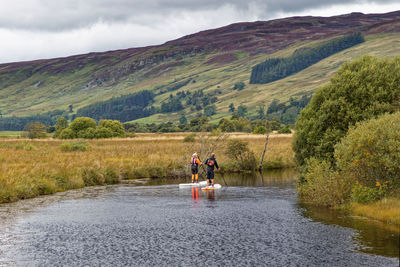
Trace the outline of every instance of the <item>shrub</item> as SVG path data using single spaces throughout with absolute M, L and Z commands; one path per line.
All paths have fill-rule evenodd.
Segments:
M 256 126 L 253 131 L 253 134 L 266 134 L 268 131 L 266 127 L 262 126 Z
M 102 127 L 98 127 L 95 131 L 95 138 L 99 138 L 97 139 L 104 138 L 109 138 L 113 137 L 113 131 L 108 128 Z
M 70 129 L 68 128 L 63 130 L 62 130 L 58 137 L 58 138 L 63 139 L 72 139 L 76 138 L 76 134 Z
M 119 176 L 118 175 L 113 169 L 107 168 L 105 172 L 104 173 L 104 179 L 106 184 L 116 184 L 120 182 Z
M 338 172 L 333 170 L 328 162 L 315 159 L 310 159 L 307 164 L 307 170 L 298 187 L 299 196 L 303 201 L 317 205 L 328 206 L 336 206 L 344 204 L 349 200 L 351 195 L 352 181 L 348 179 Z
M 43 123 L 39 122 L 31 122 L 33 123 L 29 123 L 25 126 L 24 131 L 25 131 L 28 138 L 32 139 L 41 138 L 45 138 L 46 136 L 46 127 Z
M 244 89 L 245 88 L 245 84 L 242 82 L 237 82 L 239 83 L 235 83 L 234 88 L 234 90 L 239 90 L 240 91 Z
M 255 156 L 253 152 L 249 149 L 248 144 L 249 143 L 239 140 L 230 140 L 227 145 L 225 153 L 226 153 L 228 157 L 235 161 L 235 166 L 232 167 L 241 170 L 255 170 L 256 166 L 257 165 Z
M 94 169 L 84 169 L 82 173 L 82 177 L 85 185 L 86 186 L 103 185 L 105 182 L 104 176 L 98 171 Z
M 278 133 L 281 134 L 289 134 L 291 133 L 291 129 L 287 126 L 285 127 L 284 127 L 278 130 Z
M 111 130 L 113 134 L 112 137 L 125 137 L 125 131 L 123 126 L 120 121 L 114 120 L 100 120 L 98 126 L 101 127 L 107 128 Z
M 383 184 L 388 180 L 390 189 L 395 190 L 400 189 L 400 113 L 393 114 L 386 114 L 376 119 L 359 123 L 354 127 L 350 129 L 348 135 L 335 147 L 335 157 L 338 167 L 345 172 L 347 176 L 350 176 L 357 180 L 362 186 L 375 187 L 377 182 Z
M 74 142 L 72 143 L 64 143 L 60 145 L 60 147 L 61 151 L 65 152 L 76 151 L 87 151 L 89 147 L 89 144 L 86 142 Z
M 70 128 L 73 132 L 77 135 L 79 131 L 85 130 L 88 128 L 96 128 L 96 123 L 92 118 L 86 117 L 78 117 L 71 123 Z
M 365 204 L 377 201 L 383 198 L 386 194 L 386 184 L 380 185 L 382 184 L 378 183 L 377 182 L 376 187 L 371 187 L 363 186 L 357 182 L 353 187 L 351 191 L 351 194 L 352 200 L 358 203 Z
M 196 134 L 194 133 L 192 133 L 184 137 L 183 142 L 191 142 L 191 143 L 195 142 L 196 136 Z
M 95 138 L 96 131 L 95 129 L 90 127 L 90 128 L 85 129 L 78 132 L 77 137 L 80 138 L 87 139 L 91 139 Z
M 393 59 L 380 59 L 368 56 L 365 56 L 351 63 L 345 63 L 331 80 L 330 84 L 317 90 L 308 106 L 301 112 L 295 127 L 296 131 L 294 137 L 293 148 L 296 154 L 296 159 L 300 165 L 304 165 L 308 158 L 314 157 L 334 163 L 334 146 L 346 135 L 349 128 L 357 122 L 373 118 L 381 114 L 388 112 L 393 112 L 397 109 L 400 96 L 400 56 Z

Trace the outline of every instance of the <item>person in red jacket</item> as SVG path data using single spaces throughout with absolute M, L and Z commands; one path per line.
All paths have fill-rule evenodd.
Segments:
M 194 153 L 192 156 L 190 163 L 191 163 L 192 179 L 192 183 L 194 183 L 194 179 L 198 184 L 198 166 L 203 164 L 201 162 L 198 158 L 197 153 Z

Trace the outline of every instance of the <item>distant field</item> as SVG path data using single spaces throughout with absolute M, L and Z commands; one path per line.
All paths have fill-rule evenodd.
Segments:
M 23 131 L 0 131 L 0 138 L 3 137 L 14 137 L 21 136 L 22 132 Z
M 136 138 L 96 140 L 84 141 L 70 141 L 51 139 L 30 140 L 26 139 L 0 139 L 0 203 L 47 194 L 92 185 L 118 182 L 120 178 L 129 179 L 147 177 L 159 178 L 163 177 L 186 176 L 190 174 L 189 163 L 192 153 L 201 151 L 199 143 L 184 143 L 183 138 L 190 133 L 178 133 L 174 134 L 138 134 Z M 295 166 L 294 154 L 291 148 L 292 135 L 273 135 L 270 140 L 265 158 L 264 167 L 269 168 L 282 168 Z M 239 133 L 229 134 L 229 138 L 238 138 L 248 142 L 258 160 L 264 147 L 265 137 L 261 135 L 255 135 Z M 224 170 L 231 161 L 226 154 L 222 145 L 215 151 L 218 162 Z M 63 147 L 75 146 L 88 148 L 84 151 L 63 151 Z

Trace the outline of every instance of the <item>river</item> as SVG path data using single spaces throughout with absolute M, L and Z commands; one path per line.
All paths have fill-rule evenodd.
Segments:
M 133 183 L 110 186 L 85 188 L 0 206 L 0 265 L 11 266 L 293 266 L 399 266 L 399 235 L 389 227 L 369 220 L 326 209 L 316 209 L 298 203 L 295 187 L 297 172 L 290 171 L 270 172 L 263 175 L 233 175 L 217 176 L 217 181 L 224 187 L 213 192 L 206 192 L 196 189 L 179 189 L 177 184 L 183 180 L 144 180 Z

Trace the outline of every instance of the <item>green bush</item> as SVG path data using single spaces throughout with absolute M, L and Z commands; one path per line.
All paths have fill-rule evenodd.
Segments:
M 240 171 L 245 170 L 255 170 L 257 165 L 256 159 L 254 154 L 249 148 L 248 143 L 240 140 L 230 140 L 227 145 L 225 152 L 230 159 L 234 160 L 235 164 L 235 165 L 231 167 Z
M 352 200 L 358 203 L 365 204 L 377 201 L 383 198 L 386 194 L 386 184 L 382 185 L 379 182 L 375 187 L 371 187 L 363 186 L 357 182 L 353 187 L 351 191 L 351 194 Z
M 95 131 L 95 138 L 99 138 L 97 139 L 104 138 L 109 138 L 113 137 L 113 131 L 108 128 L 102 127 L 98 127 Z
M 334 146 L 346 135 L 349 128 L 357 122 L 373 118 L 381 114 L 388 112 L 394 112 L 398 107 L 398 102 L 400 98 L 400 56 L 393 59 L 380 59 L 368 56 L 364 56 L 358 60 L 343 65 L 338 72 L 331 80 L 329 84 L 317 90 L 308 106 L 301 112 L 295 127 L 295 131 L 293 147 L 297 160 L 300 165 L 304 165 L 308 158 L 314 157 L 334 163 Z
M 76 135 L 73 130 L 72 130 L 68 128 L 64 129 L 63 129 L 58 136 L 58 138 L 63 139 L 72 139 L 76 138 Z
M 245 88 L 245 84 L 242 82 L 237 82 L 239 83 L 235 83 L 234 88 L 234 90 L 239 90 L 240 91 L 244 89 Z
M 31 122 L 33 123 L 28 123 L 24 128 L 25 133 L 26 131 L 26 137 L 31 138 L 29 139 L 44 138 L 47 136 L 46 133 L 46 127 L 43 123 L 39 122 Z
M 71 143 L 64 143 L 60 145 L 60 147 L 61 151 L 65 152 L 78 151 L 87 151 L 89 148 L 89 144 L 86 142 L 73 142 Z
M 78 117 L 73 121 L 69 127 L 73 132 L 77 135 L 79 131 L 85 130 L 88 128 L 96 128 L 96 123 L 92 118 L 86 117 Z
M 298 186 L 299 197 L 305 202 L 323 206 L 328 206 L 332 207 L 344 204 L 351 198 L 352 179 L 348 179 L 339 172 L 333 170 L 328 162 L 315 159 L 309 159 L 307 165 L 307 169 Z
M 291 133 L 291 129 L 287 126 L 285 127 L 284 127 L 278 130 L 278 133 L 281 134 L 289 134 Z
M 393 114 L 386 114 L 378 118 L 359 123 L 354 127 L 350 129 L 348 135 L 335 147 L 335 158 L 337 162 L 337 166 L 346 173 L 346 175 L 355 178 L 362 186 L 374 187 L 377 182 L 383 184 L 387 181 L 391 190 L 400 190 L 400 113 Z
M 256 126 L 253 131 L 253 134 L 266 134 L 268 131 L 266 127 L 262 126 Z
M 95 129 L 90 127 L 90 128 L 85 129 L 78 132 L 77 135 L 78 138 L 88 139 L 92 139 L 95 138 L 96 132 L 96 130 Z
M 103 127 L 111 130 L 113 134 L 112 137 L 125 137 L 125 131 L 123 126 L 120 121 L 114 120 L 100 120 L 99 123 L 99 128 Z

